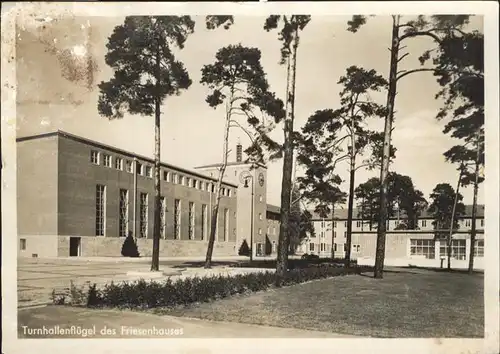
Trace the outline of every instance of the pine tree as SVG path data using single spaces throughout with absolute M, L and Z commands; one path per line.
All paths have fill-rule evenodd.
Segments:
M 216 54 L 216 59 L 213 64 L 205 65 L 202 69 L 202 76 L 201 83 L 207 85 L 210 91 L 206 101 L 213 109 L 225 103 L 224 121 L 225 121 L 223 144 L 222 162 L 219 168 L 219 173 L 215 191 L 215 204 L 212 210 L 212 220 L 209 241 L 206 256 L 205 267 L 210 268 L 214 244 L 221 193 L 222 180 L 226 170 L 229 152 L 228 143 L 230 128 L 238 128 L 247 133 L 253 143 L 256 132 L 249 130 L 253 127 L 268 124 L 265 115 L 280 120 L 284 115 L 283 102 L 275 97 L 275 94 L 269 91 L 269 87 L 264 70 L 260 62 L 261 54 L 260 49 L 244 47 L 240 45 L 231 45 L 221 48 Z M 245 127 L 237 117 L 244 116 L 249 126 Z M 262 116 L 256 116 L 260 112 Z
M 451 33 L 461 32 L 461 28 L 468 23 L 470 15 L 434 15 L 428 17 L 421 15 L 414 19 L 404 21 L 402 15 L 392 15 L 391 37 L 389 75 L 388 81 L 389 85 L 387 96 L 382 164 L 380 175 L 380 210 L 377 231 L 377 243 L 374 272 L 374 278 L 382 278 L 385 256 L 386 224 L 388 216 L 388 184 L 391 137 L 393 129 L 395 106 L 395 100 L 397 92 L 397 83 L 403 78 L 416 72 L 436 72 L 436 67 L 417 68 L 410 70 L 398 70 L 399 63 L 411 53 L 400 54 L 405 47 L 405 41 L 412 38 L 431 38 L 435 44 L 430 51 L 435 50 L 442 42 L 443 38 Z M 367 21 L 367 17 L 362 15 L 355 15 L 348 23 L 348 31 L 357 32 Z M 426 50 L 423 55 L 428 55 Z

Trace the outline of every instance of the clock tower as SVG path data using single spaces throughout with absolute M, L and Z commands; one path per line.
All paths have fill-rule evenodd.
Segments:
M 238 250 L 245 241 L 253 251 L 254 256 L 260 254 L 264 254 L 265 250 L 267 227 L 266 210 L 267 212 L 267 166 L 260 164 L 253 164 L 242 162 L 242 149 L 240 143 L 236 147 L 236 159 L 232 162 L 228 162 L 223 180 L 238 185 L 237 194 L 237 210 L 236 215 L 237 221 L 236 248 L 235 253 L 238 254 Z M 203 173 L 216 177 L 218 173 L 219 164 L 197 167 L 196 169 Z M 253 241 L 253 248 L 250 246 Z

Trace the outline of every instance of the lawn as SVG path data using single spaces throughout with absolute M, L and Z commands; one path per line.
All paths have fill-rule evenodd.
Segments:
M 384 278 L 378 280 L 371 278 L 372 274 L 347 276 L 315 281 L 283 288 L 230 298 L 214 302 L 193 305 L 182 309 L 158 310 L 170 315 L 214 320 L 323 331 L 345 334 L 378 337 L 483 337 L 484 329 L 483 274 L 472 275 L 415 269 L 397 269 L 384 272 Z

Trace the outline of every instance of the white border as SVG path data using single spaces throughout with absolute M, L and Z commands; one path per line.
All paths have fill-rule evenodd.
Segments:
M 2 15 L 2 157 L 3 161 L 2 182 L 2 280 L 4 353 L 33 353 L 36 347 L 38 351 L 85 352 L 155 352 L 210 353 L 216 351 L 250 353 L 271 351 L 314 352 L 385 353 L 389 351 L 409 353 L 497 353 L 499 349 L 499 229 L 498 218 L 499 196 L 498 192 L 499 170 L 499 116 L 498 99 L 500 95 L 498 83 L 499 72 L 498 49 L 498 3 L 493 1 L 453 2 L 328 2 L 204 3 L 27 3 L 3 4 Z M 262 16 L 274 13 L 305 13 L 313 15 L 341 15 L 364 14 L 388 15 L 393 13 L 412 14 L 432 13 L 449 14 L 463 13 L 484 15 L 486 90 L 486 152 L 487 156 L 486 203 L 486 230 L 489 235 L 485 252 L 487 268 L 485 272 L 485 319 L 486 339 L 292 339 L 169 339 L 168 344 L 162 339 L 88 339 L 84 341 L 61 339 L 17 340 L 17 325 L 16 258 L 17 251 L 16 192 L 15 66 L 14 23 L 16 17 L 27 25 L 34 25 L 34 16 L 55 17 L 68 15 L 83 16 L 117 16 L 159 14 L 159 13 L 201 15 L 212 13 L 254 16 Z

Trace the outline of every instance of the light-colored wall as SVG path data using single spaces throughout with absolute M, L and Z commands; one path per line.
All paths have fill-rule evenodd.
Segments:
M 251 231 L 252 184 L 254 193 L 253 202 L 254 211 L 253 216 L 253 229 L 254 255 L 256 251 L 258 243 L 265 244 L 268 222 L 266 217 L 267 205 L 267 170 L 261 166 L 250 170 L 250 164 L 243 164 L 228 165 L 223 178 L 229 182 L 238 185 L 237 192 L 237 248 L 239 248 L 245 239 L 250 247 L 251 240 L 250 229 Z M 208 176 L 216 178 L 219 172 L 216 167 L 209 167 L 207 168 L 198 168 L 197 170 Z M 247 188 L 244 187 L 244 180 L 241 174 L 253 176 L 249 179 Z M 262 187 L 259 182 L 259 175 L 262 173 L 264 177 L 264 183 Z M 277 230 L 275 238 L 269 236 L 270 242 L 277 239 L 277 235 L 279 231 Z
M 18 256 L 31 258 L 32 257 L 58 257 L 58 235 L 25 235 L 19 235 L 18 240 Z M 20 240 L 26 240 L 26 249 L 21 251 L 20 247 Z
M 123 243 L 126 238 L 106 237 L 81 237 L 81 256 L 86 257 L 93 257 L 97 256 L 104 257 L 115 257 L 120 256 Z M 178 241 L 161 239 L 160 242 L 160 257 L 199 257 L 205 255 L 207 247 L 207 242 L 198 240 L 186 240 Z M 236 253 L 236 246 L 235 242 L 215 242 L 213 256 L 234 256 Z M 141 257 L 150 257 L 152 253 L 152 239 L 138 239 L 137 242 L 138 249 Z M 59 236 L 57 240 L 59 247 L 59 256 L 69 256 L 69 242 L 70 236 Z
M 57 153 L 58 149 L 58 140 L 56 136 L 39 139 L 20 141 L 17 144 L 17 211 L 18 235 L 57 235 L 58 229 L 57 217 L 58 205 L 58 157 Z
M 411 239 L 423 239 L 434 240 L 434 234 L 386 234 L 386 249 L 384 265 L 389 266 L 406 266 L 437 267 L 446 266 L 447 260 L 441 260 L 440 253 L 440 245 L 445 240 L 435 240 L 434 244 L 435 256 L 432 260 L 420 255 L 411 255 L 410 246 L 411 248 Z M 374 265 L 375 259 L 376 235 L 359 235 L 358 241 L 361 246 L 361 252 L 357 256 L 358 264 L 365 265 Z M 465 259 L 459 259 L 451 258 L 451 264 L 452 268 L 457 269 L 467 268 L 469 260 L 470 240 L 470 236 L 465 234 L 457 234 L 453 235 L 453 240 L 465 240 Z M 484 257 L 474 256 L 474 269 L 485 269 Z M 484 235 L 477 235 L 477 240 L 484 240 Z
M 332 228 L 335 233 L 334 241 L 337 245 L 337 250 L 336 255 L 343 257 L 344 253 L 343 251 L 346 240 L 347 225 L 345 220 L 338 220 L 333 223 L 327 219 L 314 219 L 313 226 L 317 235 L 304 241 L 304 245 L 299 248 L 299 252 L 303 253 L 312 253 L 326 256 L 326 252 L 320 253 L 320 243 L 325 242 L 331 244 Z M 360 249 L 375 246 L 372 242 L 372 236 L 376 241 L 376 234 L 366 234 L 367 239 L 361 238 L 358 239 L 359 234 L 352 234 L 352 245 L 360 245 Z M 419 219 L 418 224 L 421 231 L 433 230 L 432 219 Z M 361 227 L 360 220 L 352 220 L 352 231 L 369 231 L 369 225 L 365 224 Z M 464 218 L 459 220 L 459 230 L 464 231 L 471 229 L 471 218 Z M 388 253 L 393 251 L 396 255 L 400 253 L 399 245 L 387 244 L 386 248 Z M 397 219 L 391 219 L 388 224 L 389 226 L 388 231 L 393 231 L 399 222 Z M 480 230 L 484 229 L 484 218 L 477 218 L 477 229 Z M 309 244 L 315 243 L 315 251 L 311 252 Z M 352 248 L 351 253 L 355 258 L 359 255 Z M 457 234 L 454 238 L 459 239 L 465 235 Z M 426 238 L 427 236 L 423 235 L 414 237 Z M 387 238 L 396 236 L 388 234 Z M 323 231 L 324 239 L 320 239 Z M 396 244 L 398 243 L 397 238 L 394 238 Z M 363 248 L 361 244 L 367 245 Z M 388 246 L 392 250 L 388 251 Z M 376 231 L 375 227 L 372 231 Z M 395 247 L 393 250 L 391 247 Z

